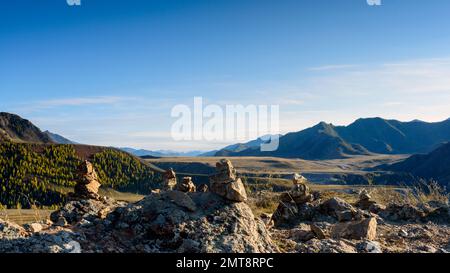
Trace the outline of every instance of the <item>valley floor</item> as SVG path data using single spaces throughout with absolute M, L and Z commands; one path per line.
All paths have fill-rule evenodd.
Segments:
M 372 155 L 368 156 L 356 156 L 344 159 L 324 160 L 313 160 L 293 159 L 273 157 L 230 157 L 235 167 L 239 172 L 250 173 L 283 173 L 302 172 L 315 173 L 356 172 L 361 172 L 366 168 L 370 168 L 379 165 L 397 162 L 408 157 L 410 155 Z M 216 163 L 221 157 L 165 157 L 159 158 L 146 159 L 146 161 L 157 165 L 178 164 L 182 165 L 189 164 L 202 164 L 209 167 L 214 168 Z M 196 173 L 195 169 L 191 172 Z

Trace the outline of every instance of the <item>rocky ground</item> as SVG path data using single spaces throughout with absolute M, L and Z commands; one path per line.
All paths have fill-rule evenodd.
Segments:
M 361 191 L 358 202 L 351 204 L 337 197 L 322 197 L 320 193 L 310 191 L 305 179 L 297 174 L 293 178 L 293 189 L 281 195 L 278 207 L 273 214 L 256 217 L 247 203 L 248 199 L 243 184 L 230 162 L 225 160 L 217 163 L 216 174 L 212 176 L 209 187 L 203 185 L 199 191 L 188 177 L 177 182 L 172 170 L 165 175 L 166 183 L 161 191 L 155 191 L 137 203 L 120 202 L 98 195 L 98 177 L 87 161 L 80 170 L 80 182 L 69 202 L 62 208 L 52 214 L 49 220 L 21 226 L 0 219 L 0 252 L 30 253 L 50 253 L 73 252 L 102 253 L 106 252 L 129 253 L 171 253 L 176 252 L 207 253 L 267 253 L 282 252 L 305 253 L 368 253 L 411 252 L 450 253 L 450 211 L 448 203 L 430 202 L 419 206 L 392 204 L 385 206 L 375 203 L 367 191 Z
M 270 218 L 266 216 L 266 224 L 271 227 L 270 231 L 273 240 L 277 242 L 283 252 L 315 253 L 450 253 L 450 209 L 448 203 L 441 203 L 431 202 L 415 206 L 408 204 L 391 204 L 386 207 L 376 203 L 366 191 L 361 192 L 359 201 L 352 205 L 337 197 L 325 200 L 315 193 L 309 193 L 307 187 L 298 188 L 295 185 L 291 192 L 285 193 L 275 213 Z

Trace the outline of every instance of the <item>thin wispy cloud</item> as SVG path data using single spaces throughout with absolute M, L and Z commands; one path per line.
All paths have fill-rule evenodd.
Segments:
M 282 98 L 278 100 L 277 99 L 276 104 L 283 105 L 289 105 L 300 106 L 305 104 L 305 101 L 301 99 L 289 98 Z
M 26 101 L 11 107 L 14 112 L 31 114 L 35 112 L 49 110 L 55 108 L 83 107 L 110 106 L 116 106 L 120 104 L 131 103 L 129 102 L 138 101 L 138 98 L 132 97 L 110 96 L 97 96 L 93 97 L 83 97 L 61 98 L 50 99 L 35 101 Z
M 98 97 L 87 97 L 75 98 L 53 99 L 43 101 L 39 101 L 36 103 L 36 107 L 45 108 L 55 107 L 68 106 L 73 106 L 96 105 L 105 105 L 114 104 L 127 101 L 135 100 L 135 98 L 124 97 L 112 96 L 102 96 Z
M 336 70 L 340 70 L 354 68 L 358 67 L 358 65 L 348 64 L 343 64 L 341 65 L 328 65 L 313 67 L 307 69 L 307 70 L 312 71 L 325 71 Z

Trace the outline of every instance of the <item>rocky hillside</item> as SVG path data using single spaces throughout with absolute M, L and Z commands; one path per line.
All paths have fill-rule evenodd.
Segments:
M 450 249 L 449 239 L 450 233 L 448 226 L 450 222 L 450 208 L 448 204 L 448 196 L 439 201 L 426 202 L 414 205 L 404 199 L 402 204 L 392 200 L 387 205 L 376 202 L 368 191 L 362 190 L 354 203 L 350 203 L 338 197 L 324 198 L 317 192 L 311 192 L 306 184 L 294 180 L 294 187 L 281 195 L 279 204 L 273 215 L 266 217 L 266 223 L 273 227 L 271 231 L 272 237 L 282 245 L 284 251 L 306 253 L 449 253 Z
M 9 141 L 19 143 L 55 143 L 48 135 L 42 132 L 39 128 L 34 125 L 29 121 L 22 118 L 16 115 L 2 112 L 0 112 L 0 142 Z
M 442 122 L 430 123 L 420 121 L 402 122 L 395 120 L 387 120 L 379 118 L 369 118 L 367 119 L 359 119 L 353 123 L 347 126 L 336 126 L 322 122 L 315 126 L 301 131 L 287 134 L 280 138 L 280 146 L 278 150 L 271 152 L 261 152 L 258 146 L 231 152 L 224 149 L 216 153 L 217 155 L 238 156 L 273 156 L 291 158 L 316 159 L 332 159 L 343 158 L 355 155 L 366 155 L 371 153 L 390 154 L 408 154 L 430 152 L 443 142 L 450 140 L 450 119 Z
M 71 200 L 61 209 L 51 215 L 51 221 L 30 224 L 25 228 L 0 220 L 0 252 L 53 252 L 108 252 L 131 253 L 135 252 L 162 253 L 253 253 L 278 252 L 278 248 L 272 241 L 269 233 L 261 219 L 255 218 L 251 209 L 245 202 L 246 194 L 240 179 L 236 177 L 231 165 L 226 162 L 218 166 L 218 172 L 211 187 L 211 192 L 196 192 L 195 187 L 185 187 L 187 178 L 172 185 L 173 176 L 168 176 L 167 190 L 155 191 L 138 203 L 128 204 L 97 195 L 98 183 L 97 176 L 89 163 L 83 163 L 74 194 L 70 196 Z M 170 188 L 176 186 L 176 191 Z
M 422 178 L 429 179 L 433 179 L 437 181 L 441 184 L 450 187 L 450 142 L 441 146 L 428 154 L 422 154 L 414 155 L 401 162 L 390 165 L 385 165 L 378 167 L 384 170 L 387 170 L 399 173 L 409 173 Z

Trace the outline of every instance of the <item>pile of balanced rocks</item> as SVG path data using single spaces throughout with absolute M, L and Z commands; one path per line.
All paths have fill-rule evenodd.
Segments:
M 210 177 L 210 191 L 229 200 L 239 202 L 244 202 L 247 200 L 247 196 L 246 191 L 241 179 L 237 177 L 235 169 L 230 161 L 226 159 L 222 159 L 220 162 L 216 163 L 216 173 Z
M 176 174 L 172 168 L 168 169 L 163 175 L 163 183 L 162 190 L 174 190 L 177 185 L 177 181 Z
M 92 163 L 88 161 L 84 161 L 83 163 L 79 165 L 77 172 L 77 179 L 75 187 L 74 192 L 69 195 L 69 199 L 99 199 L 100 197 L 98 191 L 101 185 L 97 174 Z
M 192 177 L 183 177 L 183 179 L 178 183 L 177 184 L 175 189 L 178 191 L 185 192 L 196 192 L 196 187 L 194 183 L 193 182 Z

